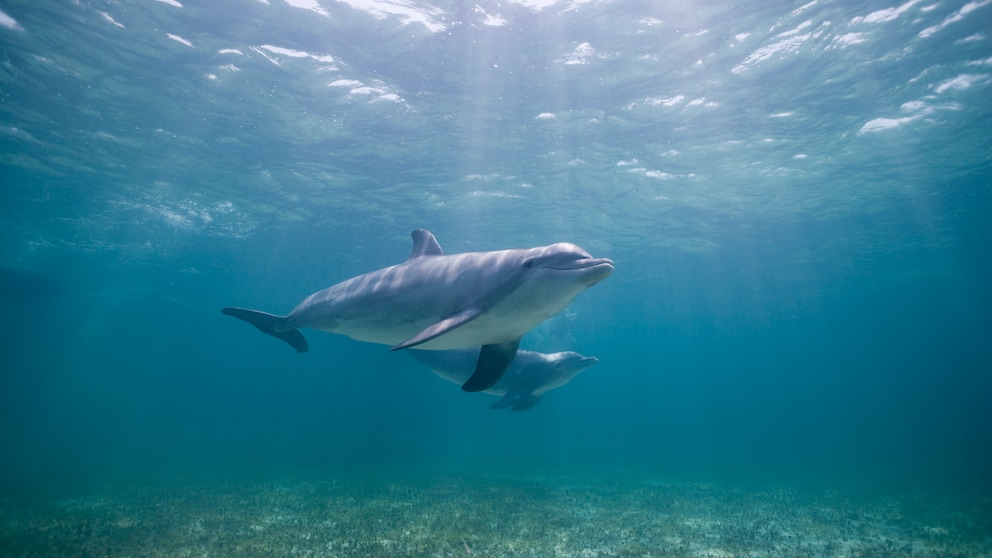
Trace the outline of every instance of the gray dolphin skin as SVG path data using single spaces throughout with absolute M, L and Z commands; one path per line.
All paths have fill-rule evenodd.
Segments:
M 495 385 L 485 390 L 485 393 L 502 396 L 500 400 L 489 406 L 494 409 L 511 408 L 515 411 L 527 410 L 537 404 L 544 393 L 564 385 L 580 373 L 598 363 L 597 357 L 587 357 L 571 351 L 548 354 L 530 351 L 518 350 L 515 358 L 502 377 Z M 412 350 L 408 353 L 440 377 L 460 385 L 470 377 L 480 352 L 479 347 L 444 351 L 432 351 Z
M 522 335 L 569 305 L 578 294 L 612 274 L 615 266 L 610 259 L 593 257 L 580 247 L 570 243 L 560 243 L 534 248 L 445 255 L 434 236 L 428 231 L 420 229 L 412 232 L 414 248 L 406 262 L 352 278 L 310 295 L 284 316 L 241 308 L 227 307 L 222 312 L 250 323 L 265 333 L 286 341 L 299 352 L 307 352 L 308 345 L 299 328 L 307 328 L 342 334 L 357 340 L 390 345 L 392 350 L 414 347 L 426 350 L 445 350 L 482 346 L 474 372 L 462 386 L 465 391 L 482 391 L 496 384 L 513 359 Z

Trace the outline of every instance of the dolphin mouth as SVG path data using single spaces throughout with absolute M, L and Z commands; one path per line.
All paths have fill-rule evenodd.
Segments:
M 612 260 L 607 258 L 584 258 L 586 259 L 575 260 L 565 264 L 551 265 L 547 266 L 547 269 L 561 270 L 571 270 L 588 269 L 603 266 L 607 266 L 612 269 L 614 268 L 614 264 Z

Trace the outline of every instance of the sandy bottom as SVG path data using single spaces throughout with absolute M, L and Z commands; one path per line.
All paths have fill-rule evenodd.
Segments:
M 477 477 L 419 479 L 375 478 L 308 478 L 166 482 L 94 487 L 56 496 L 5 497 L 0 500 L 0 556 L 240 557 L 245 556 L 353 557 L 398 556 L 454 557 L 553 556 L 596 557 L 858 557 L 862 556 L 963 557 L 992 556 L 992 499 L 988 494 L 971 496 L 919 490 L 866 491 L 765 485 L 750 487 L 725 484 L 621 478 Z

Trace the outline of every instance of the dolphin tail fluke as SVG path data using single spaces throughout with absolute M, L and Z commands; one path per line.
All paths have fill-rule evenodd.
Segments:
M 481 350 L 474 373 L 462 386 L 463 391 L 470 392 L 484 391 L 494 386 L 500 379 L 513 360 L 520 342 L 519 338 L 512 341 L 500 344 L 484 345 Z
M 286 342 L 299 352 L 303 353 L 308 351 L 308 345 L 306 339 L 298 329 L 285 327 L 286 317 L 248 309 L 228 307 L 222 309 L 222 313 L 242 320 L 254 326 L 262 332 L 280 339 Z

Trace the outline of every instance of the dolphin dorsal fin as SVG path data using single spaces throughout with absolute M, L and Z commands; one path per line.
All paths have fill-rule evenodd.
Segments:
M 414 243 L 413 250 L 409 258 L 410 260 L 426 256 L 439 256 L 444 255 L 443 251 L 433 234 L 424 229 L 417 229 L 411 233 Z

